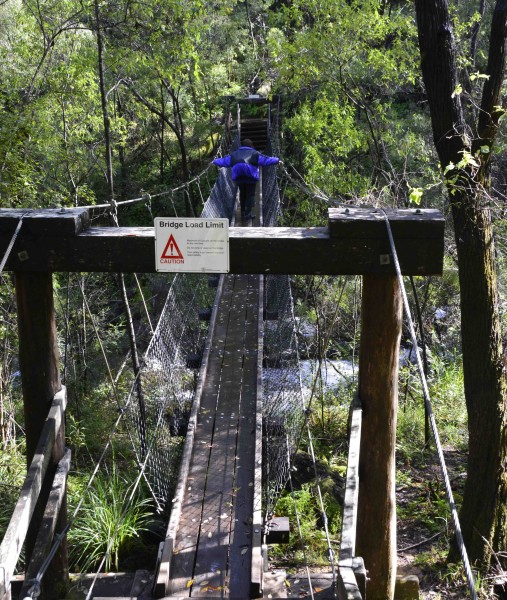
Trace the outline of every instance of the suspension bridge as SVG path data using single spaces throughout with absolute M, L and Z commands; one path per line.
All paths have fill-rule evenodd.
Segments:
M 287 588 L 275 586 L 266 570 L 266 545 L 288 539 L 286 520 L 274 517 L 277 498 L 286 485 L 307 414 L 302 394 L 289 274 L 363 275 L 363 294 L 359 389 L 351 412 L 350 443 L 341 542 L 338 557 L 329 545 L 332 584 L 326 595 L 310 591 L 310 596 L 361 599 L 368 589 L 394 589 L 396 550 L 394 486 L 394 431 L 388 426 L 396 412 L 396 384 L 402 308 L 401 276 L 442 273 L 444 218 L 435 210 L 390 210 L 350 207 L 331 208 L 325 227 L 298 228 L 278 227 L 280 203 L 276 166 L 264 168 L 257 198 L 257 217 L 251 227 L 236 227 L 236 188 L 227 169 L 221 170 L 201 213 L 202 218 L 229 218 L 230 273 L 214 275 L 177 274 L 172 280 L 167 299 L 128 397 L 119 403 L 118 423 L 125 423 L 140 473 L 161 512 L 169 513 L 167 528 L 147 590 L 106 597 L 155 598 L 207 597 L 236 598 L 287 597 Z M 31 547 L 21 598 L 52 597 L 55 579 L 67 577 L 65 535 L 72 522 L 65 512 L 65 484 L 70 461 L 64 438 L 66 394 L 60 383 L 51 273 L 57 272 L 153 273 L 156 267 L 153 227 L 91 227 L 89 209 L 49 210 L 0 210 L 0 249 L 4 258 L 2 267 L 15 273 L 29 471 L 0 550 L 0 598 L 10 600 L 15 569 L 26 539 Z M 275 154 L 277 147 L 267 145 L 274 127 L 270 116 L 264 122 L 266 140 L 255 131 L 256 145 Z M 185 442 L 181 458 L 173 441 L 185 433 Z M 171 482 L 177 459 L 179 474 L 176 486 Z M 195 386 L 187 375 L 189 371 L 198 373 Z M 87 598 L 99 598 L 91 586 Z M 367 441 L 375 438 L 375 452 Z

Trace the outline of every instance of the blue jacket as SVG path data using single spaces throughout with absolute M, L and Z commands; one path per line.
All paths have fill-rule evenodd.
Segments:
M 248 146 L 242 146 L 231 154 L 221 158 L 214 159 L 213 163 L 220 167 L 232 167 L 232 179 L 238 183 L 248 183 L 257 181 L 259 178 L 259 166 L 265 166 L 277 164 L 280 158 L 267 156 L 259 152 Z

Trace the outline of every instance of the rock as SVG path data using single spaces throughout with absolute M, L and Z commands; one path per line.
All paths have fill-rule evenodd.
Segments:
M 396 578 L 395 593 L 394 600 L 419 600 L 419 578 L 415 575 L 401 575 Z

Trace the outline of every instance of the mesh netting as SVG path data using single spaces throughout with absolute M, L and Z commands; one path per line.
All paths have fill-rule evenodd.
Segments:
M 172 495 L 179 460 L 195 388 L 196 378 L 202 355 L 217 284 L 217 277 L 198 274 L 177 274 L 173 279 L 168 295 L 153 337 L 145 354 L 139 380 L 134 384 L 126 404 L 128 413 L 126 420 L 139 464 L 146 463 L 145 479 L 160 510 L 165 510 Z M 237 189 L 227 170 L 221 170 L 201 214 L 203 218 L 231 218 Z
M 204 205 L 201 218 L 226 218 L 231 219 L 233 213 L 235 202 L 237 188 L 237 184 L 232 181 L 230 169 L 219 169 L 219 173 L 215 184 L 211 191 L 208 199 Z
M 263 225 L 268 227 L 276 225 L 281 212 L 281 207 L 277 174 L 277 169 L 275 165 L 271 165 L 263 168 L 262 177 L 263 209 Z M 278 133 L 277 120 L 273 120 L 271 124 L 270 133 L 267 145 L 267 155 L 279 156 Z
M 293 303 L 289 276 L 279 275 L 266 277 L 266 317 L 264 329 L 264 339 L 265 353 L 263 375 L 263 420 L 264 424 L 263 455 L 265 478 L 264 498 L 266 515 L 271 515 L 278 499 L 288 480 L 290 464 L 288 460 L 296 451 L 304 420 L 300 371 L 296 333 L 294 323 Z
M 145 356 L 139 383 L 133 386 L 127 406 L 129 427 L 139 464 L 146 462 L 145 478 L 160 509 L 165 509 L 172 495 L 178 463 L 194 393 L 196 377 L 202 354 L 218 277 L 193 274 L 178 274 L 174 278 L 161 316 Z M 265 504 L 267 513 L 271 513 L 278 498 L 288 479 L 289 467 L 287 450 L 292 454 L 297 446 L 303 415 L 303 408 L 297 346 L 289 276 L 266 276 L 265 365 L 263 376 L 263 420 L 268 424 L 264 429 L 264 446 Z M 237 187 L 232 180 L 229 169 L 220 169 L 216 182 L 204 206 L 201 217 L 231 219 L 234 210 Z M 275 166 L 263 167 L 263 221 L 265 226 L 274 226 L 280 214 L 280 200 Z M 271 143 L 267 152 L 276 147 Z M 232 149 L 239 144 L 235 139 Z
M 263 424 L 264 505 L 267 518 L 273 513 L 277 501 L 288 480 L 290 467 L 289 460 L 297 449 L 304 419 L 300 370 L 290 279 L 289 275 L 267 275 L 265 279 L 264 367 L 263 372 Z M 275 166 L 263 168 L 263 217 L 265 226 L 274 226 L 281 214 L 279 190 Z M 272 125 L 269 149 L 274 153 L 278 153 L 276 120 Z

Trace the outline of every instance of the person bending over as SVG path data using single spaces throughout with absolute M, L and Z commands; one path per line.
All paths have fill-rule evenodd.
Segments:
M 251 139 L 244 139 L 240 147 L 229 155 L 219 158 L 214 159 L 213 163 L 219 167 L 232 168 L 232 180 L 239 185 L 240 195 L 241 216 L 243 222 L 249 221 L 254 218 L 252 211 L 255 204 L 255 199 L 256 185 L 259 178 L 259 166 L 266 166 L 280 163 L 280 158 L 265 155 L 255 150 Z

